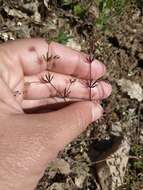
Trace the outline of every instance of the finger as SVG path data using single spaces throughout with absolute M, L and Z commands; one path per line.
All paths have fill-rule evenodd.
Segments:
M 58 101 L 56 100 L 55 102 L 55 99 L 51 98 L 50 101 L 46 99 L 42 100 L 24 100 L 22 103 L 22 107 L 25 113 L 31 114 L 38 113 L 47 113 L 49 112 L 58 110 L 63 108 L 67 106 L 76 102 L 79 102 L 79 100 L 76 100 L 66 99 L 66 103 L 63 98 L 55 98 L 58 99 Z
M 44 98 L 46 99 L 34 100 L 23 100 L 22 104 L 21 105 L 23 109 L 28 109 L 40 107 L 45 106 L 51 105 L 52 103 L 52 105 L 60 103 L 64 103 L 65 102 L 63 98 Z
M 87 81 L 79 80 L 79 79 L 64 75 L 50 72 L 44 72 L 39 75 L 25 78 L 26 83 L 30 84 L 25 86 L 25 92 L 24 99 L 29 99 L 33 100 L 46 98 L 51 97 L 55 97 L 72 98 L 81 100 L 94 99 L 94 100 L 107 98 L 110 94 L 112 89 L 110 84 L 107 83 L 103 81 L 96 83 L 96 80 L 94 86 L 90 88 L 87 83 Z M 91 95 L 89 92 L 91 89 Z
M 54 150 L 52 151 L 56 150 L 59 151 L 64 148 L 64 146 L 70 142 L 86 129 L 89 124 L 94 121 L 98 119 L 102 116 L 103 111 L 102 107 L 98 104 L 95 104 L 91 102 L 79 102 L 69 106 L 58 111 L 45 114 L 27 115 L 26 118 L 29 126 L 34 126 L 36 131 L 36 129 L 40 127 L 43 134 L 40 134 L 41 141 L 42 141 L 45 146 L 49 146 Z M 46 155 L 46 150 L 45 153 Z
M 33 100 L 23 100 L 22 105 L 21 105 L 23 109 L 25 112 L 26 113 L 46 113 L 51 111 L 60 109 L 72 103 L 79 102 L 79 100 L 67 99 L 66 98 L 66 102 L 63 98 L 47 98 L 49 99 Z
M 58 59 L 54 59 L 49 63 L 48 68 L 55 72 L 61 73 L 74 76 L 78 78 L 83 78 L 87 79 L 90 77 L 94 79 L 95 79 L 99 78 L 105 74 L 106 70 L 105 66 L 102 63 L 95 59 L 96 60 L 90 60 L 90 59 L 89 55 L 74 50 L 70 48 L 60 44 L 53 42 L 49 45 L 49 55 L 55 57 L 53 56 L 57 56 L 59 57 Z M 90 68 L 90 63 L 91 65 L 91 71 Z
M 84 101 L 82 100 L 76 99 L 76 98 L 74 99 L 66 98 L 66 103 L 65 100 L 63 98 L 55 97 L 53 98 L 46 98 L 38 100 L 23 100 L 21 104 L 22 108 L 24 109 L 28 109 L 40 107 L 45 106 L 49 107 L 51 110 L 52 106 L 59 104 L 59 105 L 62 104 L 68 103 L 70 102 L 74 103 L 72 102 L 76 103 L 74 102 Z
M 66 102 L 63 98 L 46 98 L 48 99 L 34 100 L 23 100 L 23 103 L 22 101 L 21 106 L 25 113 L 46 113 L 52 111 L 61 109 L 68 105 L 78 102 L 82 101 L 84 100 L 74 99 L 66 98 Z M 95 103 L 100 103 L 102 102 L 98 100 L 96 101 L 92 101 Z
M 71 49 L 71 48 L 52 42 L 52 43 L 48 45 L 48 44 L 45 40 L 41 39 L 26 39 L 24 40 L 19 40 L 12 42 L 6 43 L 0 46 L 0 50 L 4 52 L 9 60 L 13 60 L 14 64 L 19 64 L 22 66 L 24 74 L 26 75 L 30 75 L 38 73 L 47 69 L 49 69 L 55 72 L 57 72 L 70 75 L 77 76 L 80 78 L 88 78 L 89 76 L 89 62 L 87 58 L 88 56 L 85 54 Z M 105 74 L 105 67 L 103 64 L 96 60 L 95 59 L 92 63 L 92 68 L 91 77 L 96 79 L 100 77 Z M 47 53 L 48 53 L 48 57 L 60 57 L 57 59 L 49 59 L 48 65 L 44 58 L 42 57 L 47 57 Z

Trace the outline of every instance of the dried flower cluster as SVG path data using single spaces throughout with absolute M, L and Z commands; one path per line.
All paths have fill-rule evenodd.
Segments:
M 55 88 L 56 93 L 59 97 L 64 99 L 66 102 L 66 98 L 68 98 L 71 92 L 70 87 L 71 89 L 71 85 L 77 80 L 75 79 L 72 80 L 71 78 L 69 81 L 69 86 L 65 87 L 63 91 L 58 90 L 54 84 L 53 84 L 52 80 L 54 79 L 54 75 L 49 72 L 47 72 L 49 73 L 44 75 L 46 76 L 41 77 L 40 82 L 46 84 L 50 83 L 49 84 L 53 87 L 54 90 Z

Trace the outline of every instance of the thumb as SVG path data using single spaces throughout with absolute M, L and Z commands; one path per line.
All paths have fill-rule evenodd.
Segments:
M 64 146 L 70 142 L 79 135 L 86 129 L 88 125 L 94 121 L 95 121 L 101 117 L 103 112 L 103 109 L 99 104 L 90 102 L 78 102 L 60 110 L 47 114 L 39 114 L 39 122 L 42 118 L 42 122 L 44 126 L 47 126 L 47 139 L 45 139 L 45 143 L 47 141 L 55 147 L 52 147 L 58 151 L 59 151 L 64 148 Z M 36 115 L 36 121 L 38 117 Z M 52 141 L 51 143 L 48 141 Z
M 94 121 L 101 117 L 103 110 L 99 104 L 95 104 L 91 102 L 79 102 L 62 109 L 55 112 L 43 114 L 32 114 L 34 115 L 26 114 L 21 114 L 8 116 L 11 118 L 1 118 L 1 123 L 4 123 L 1 127 L 1 133 L 4 134 L 1 138 L 0 148 L 1 154 L 0 161 L 0 167 L 5 168 L 0 170 L 0 176 L 3 176 L 2 181 L 0 178 L 0 184 L 5 187 L 5 183 L 12 187 L 2 189 L 33 189 L 41 176 L 48 163 L 54 159 L 59 151 L 63 149 L 65 145 L 70 142 L 86 129 L 89 124 Z M 5 169 L 8 165 L 10 169 L 10 174 L 9 169 Z

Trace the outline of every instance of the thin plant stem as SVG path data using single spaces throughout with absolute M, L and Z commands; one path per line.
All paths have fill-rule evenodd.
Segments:
M 92 99 L 92 90 L 91 85 L 92 81 L 91 77 L 91 73 L 92 69 L 91 71 L 92 68 L 92 64 L 91 66 L 92 62 L 90 62 L 89 67 L 89 73 L 90 77 L 89 75 L 90 79 L 90 86 L 89 90 L 90 88 L 89 92 L 89 96 L 90 102 Z

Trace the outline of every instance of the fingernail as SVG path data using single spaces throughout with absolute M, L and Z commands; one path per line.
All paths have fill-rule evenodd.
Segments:
M 101 62 L 97 60 L 95 60 L 92 62 L 92 67 L 93 65 L 95 70 L 96 69 L 100 74 L 101 72 L 103 76 L 106 72 L 106 66 Z
M 98 61 L 97 65 L 98 63 L 98 67 L 100 67 L 100 68 L 103 72 L 104 75 L 106 72 L 106 67 L 102 62 Z
M 92 117 L 93 119 L 91 120 L 95 121 L 100 118 L 103 114 L 103 110 L 102 106 L 96 103 L 93 103 L 92 112 Z
M 104 97 L 105 98 L 109 97 L 112 91 L 112 86 L 110 84 L 106 83 L 104 85 L 104 94 L 105 92 Z
M 110 85 L 108 81 L 108 83 L 104 81 L 100 81 L 100 86 L 103 90 L 104 94 L 103 92 L 102 99 L 104 99 L 110 96 L 111 92 L 112 92 L 112 88 L 111 83 Z

